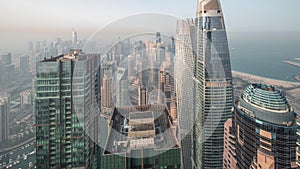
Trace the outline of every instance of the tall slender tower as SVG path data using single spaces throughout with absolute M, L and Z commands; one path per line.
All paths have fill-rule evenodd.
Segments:
M 178 21 L 177 25 L 176 36 L 176 55 L 174 59 L 175 67 L 174 72 L 175 78 L 176 104 L 176 108 L 180 129 L 180 139 L 182 147 L 182 155 L 183 165 L 184 169 L 192 169 L 192 154 L 193 150 L 192 139 L 192 126 L 191 122 L 193 121 L 194 111 L 195 103 L 194 105 L 195 89 L 194 73 L 195 67 L 195 60 L 196 52 L 195 54 L 196 39 L 196 35 L 195 22 L 191 18 L 186 20 Z
M 224 125 L 227 119 L 231 117 L 233 104 L 232 79 L 230 57 L 227 37 L 221 5 L 219 0 L 199 0 L 198 2 L 196 24 L 197 44 L 195 53 L 197 53 L 195 64 L 196 93 L 195 102 L 195 123 L 193 132 L 194 154 L 193 152 L 195 168 L 222 168 L 223 155 Z
M 96 144 L 93 140 L 97 139 L 97 103 L 95 93 L 97 94 L 96 78 L 97 60 L 98 55 L 80 54 L 73 50 L 69 55 L 63 55 L 45 60 L 37 64 L 37 74 L 35 84 L 35 103 L 36 125 L 36 166 L 43 169 L 54 168 L 81 168 L 83 169 L 96 167 L 97 164 L 93 162 L 96 158 L 97 150 Z
M 5 97 L 0 97 L 0 142 L 1 144 L 5 144 L 8 139 L 8 134 L 9 136 L 8 130 L 9 132 L 8 125 L 8 121 L 9 117 L 8 116 L 10 112 L 10 101 L 9 97 L 7 97 L 3 96 Z
M 102 89 L 101 87 L 102 93 L 101 91 L 102 95 L 102 106 L 105 107 L 111 107 L 113 106 L 112 95 L 112 81 L 113 79 L 111 75 L 104 75 L 103 80 Z

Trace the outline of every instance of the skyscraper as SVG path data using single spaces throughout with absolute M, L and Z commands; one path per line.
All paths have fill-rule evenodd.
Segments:
M 1 55 L 0 72 L 1 70 L 0 79 L 0 88 L 1 86 L 1 85 L 6 86 L 10 84 L 11 84 L 14 79 L 14 65 L 12 63 L 12 54 L 10 53 L 4 53 Z
M 237 156 L 228 156 L 227 161 L 237 162 L 232 164 L 228 163 L 223 163 L 228 166 L 224 168 L 234 168 L 235 164 L 239 168 L 284 168 L 286 169 L 297 168 L 296 160 L 297 140 L 298 136 L 296 134 L 298 126 L 296 124 L 296 115 L 292 108 L 283 94 L 280 90 L 274 87 L 262 84 L 252 84 L 246 88 L 240 99 L 235 101 L 235 106 L 234 117 L 232 121 L 234 139 L 226 140 L 224 141 L 233 142 L 225 144 L 225 153 L 228 150 L 232 151 Z M 231 149 L 230 145 L 235 145 L 235 147 Z
M 195 68 L 196 90 L 195 107 L 196 105 L 195 116 L 195 122 L 193 134 L 194 150 L 194 163 L 196 168 L 222 168 L 223 155 L 224 125 L 227 119 L 231 117 L 233 104 L 233 93 L 231 67 L 229 50 L 226 31 L 224 21 L 222 8 L 219 0 L 199 0 L 197 9 L 196 28 L 197 39 Z
M 97 111 L 97 101 L 96 97 L 97 91 L 96 83 L 97 63 L 97 59 L 98 55 L 83 54 L 78 50 L 73 50 L 69 54 L 51 58 L 42 61 L 37 64 L 37 75 L 35 85 L 35 98 L 36 128 L 36 164 L 37 168 L 88 168 L 93 168 L 96 164 L 92 162 L 96 160 L 97 148 L 94 142 L 97 138 L 98 129 L 97 126 L 98 122 Z
M 182 149 L 183 165 L 185 169 L 192 169 L 192 132 L 192 128 L 194 115 L 194 111 L 195 102 L 194 104 L 195 90 L 194 76 L 195 62 L 195 57 L 196 55 L 194 51 L 196 42 L 196 36 L 195 25 L 194 20 L 189 19 L 187 20 L 178 21 L 177 25 L 176 38 L 176 55 L 174 59 L 175 67 L 174 69 L 175 83 L 176 98 L 177 108 L 176 107 L 179 124 L 179 130 Z
M 31 81 L 30 74 L 30 67 L 29 56 L 21 56 L 20 59 L 20 74 L 24 80 L 30 79 Z
M 140 106 L 149 104 L 149 97 L 147 89 L 144 85 L 140 85 L 142 86 L 139 86 L 138 91 L 138 105 Z
M 9 133 L 8 126 L 8 121 L 10 110 L 10 101 L 9 97 L 1 97 L 0 100 L 0 142 L 1 144 L 5 144 L 8 138 Z
M 159 73 L 158 86 L 159 93 L 158 96 L 158 103 L 162 104 L 166 104 L 169 110 L 170 110 L 172 99 L 175 96 L 173 95 L 174 89 L 174 80 L 171 74 L 171 71 L 174 69 L 171 69 L 171 59 L 169 56 L 167 60 L 167 58 L 162 62 Z
M 78 33 L 74 30 L 72 33 L 72 35 L 73 41 L 72 39 L 73 44 L 73 48 L 76 48 L 77 46 L 78 39 L 77 34 Z
M 109 108 L 113 106 L 112 93 L 113 93 L 112 90 L 112 76 L 110 75 L 105 74 L 103 78 L 102 91 L 101 90 L 102 98 L 102 102 L 101 106 Z
M 116 80 L 116 89 L 117 87 L 116 94 L 116 102 L 115 106 L 125 106 L 130 105 L 129 90 L 128 91 L 129 85 L 128 75 L 127 72 L 128 70 L 124 68 L 120 67 L 116 69 L 118 70 L 117 71 L 115 76 Z

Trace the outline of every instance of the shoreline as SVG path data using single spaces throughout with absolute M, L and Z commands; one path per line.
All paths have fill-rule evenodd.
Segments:
M 289 61 L 282 61 L 285 63 L 289 64 L 293 66 L 300 67 L 300 63 Z M 295 60 L 296 60 L 296 59 L 295 58 Z M 299 60 L 300 60 L 300 59 L 299 58 Z
M 300 82 L 291 82 L 280 80 L 273 79 L 259 76 L 253 75 L 246 73 L 236 71 L 232 71 L 232 76 L 235 77 L 239 78 L 246 81 L 250 83 L 262 83 L 278 87 L 289 88 L 295 88 L 300 87 Z
M 295 74 L 294 79 L 300 82 L 300 75 L 296 75 Z

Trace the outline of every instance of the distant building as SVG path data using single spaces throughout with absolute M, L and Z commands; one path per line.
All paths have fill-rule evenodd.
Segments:
M 116 107 L 111 120 L 111 128 L 108 139 L 101 158 L 101 169 L 110 169 L 112 168 L 121 169 L 150 168 L 148 169 L 161 168 L 179 169 L 182 167 L 181 162 L 180 144 L 177 139 L 176 134 L 176 129 L 170 121 L 167 109 L 165 105 L 148 105 L 144 106 Z
M 72 36 L 73 40 L 72 38 L 73 45 L 73 48 L 77 48 L 78 39 L 77 32 L 75 31 L 72 32 Z
M 128 106 L 130 103 L 129 92 L 128 88 L 129 88 L 128 71 L 127 69 L 120 67 L 117 70 L 115 77 L 116 79 L 116 102 L 115 106 L 119 107 L 120 106 Z
M 0 142 L 2 145 L 6 143 L 8 139 L 9 131 L 8 124 L 10 109 L 10 101 L 9 97 L 1 97 L 0 100 Z
M 0 77 L 0 86 L 6 86 L 11 84 L 14 79 L 14 65 L 12 63 L 12 54 L 10 53 L 5 53 L 1 55 L 0 72 L 1 72 Z
M 112 87 L 112 79 L 111 75 L 107 75 L 105 74 L 103 78 L 102 89 L 101 87 L 102 92 L 101 90 L 102 98 L 102 107 L 106 107 L 109 108 L 113 106 L 114 105 L 113 103 L 112 92 L 113 94 Z
M 31 90 L 28 90 L 24 91 L 20 93 L 21 109 L 22 111 L 26 110 L 30 110 L 32 105 L 32 94 Z
M 135 63 L 135 57 L 131 55 L 129 55 L 127 59 L 128 63 L 128 78 L 131 79 L 134 75 L 135 65 L 134 67 Z
M 174 97 L 173 92 L 174 94 L 174 78 L 172 75 L 172 73 L 170 57 L 162 62 L 161 67 L 159 71 L 158 86 L 159 93 L 158 96 L 158 103 L 162 104 L 166 104 L 169 110 L 170 110 L 172 99 Z
M 25 80 L 30 79 L 31 79 L 30 68 L 30 63 L 29 56 L 21 56 L 20 59 L 20 72 L 21 78 Z
M 258 168 L 265 168 L 269 169 L 282 168 L 288 169 L 297 168 L 296 160 L 297 146 L 296 142 L 298 137 L 296 133 L 298 128 L 295 121 L 296 117 L 295 113 L 282 92 L 274 87 L 262 84 L 252 84 L 245 90 L 240 99 L 235 102 L 235 108 L 234 117 L 232 120 L 233 132 L 228 131 L 226 136 L 225 134 L 225 151 L 224 155 L 229 152 L 224 160 L 224 167 L 229 168 L 249 168 L 253 169 Z M 229 136 L 234 133 L 235 137 Z M 235 155 L 237 156 L 230 156 L 230 154 Z
M 146 87 L 142 85 L 143 86 L 139 86 L 138 91 L 138 105 L 140 106 L 149 104 L 149 96 L 148 91 Z
M 98 129 L 97 94 L 96 73 L 97 75 L 97 59 L 100 55 L 84 54 L 79 50 L 72 50 L 69 54 L 47 59 L 37 63 L 37 73 L 35 85 L 35 91 L 36 136 L 36 164 L 37 168 L 45 169 L 56 168 L 72 168 L 85 169 L 97 167 L 97 153 L 98 149 L 94 141 L 98 141 Z

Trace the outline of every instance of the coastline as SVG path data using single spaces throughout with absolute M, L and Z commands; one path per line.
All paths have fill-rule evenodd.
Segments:
M 291 82 L 280 80 L 273 79 L 259 76 L 253 75 L 246 73 L 236 71 L 232 71 L 232 76 L 235 77 L 242 79 L 250 83 L 264 83 L 270 85 L 277 86 L 275 87 L 292 88 L 299 88 L 300 86 L 300 82 Z
M 282 61 L 285 63 L 298 67 L 300 67 L 300 63 L 289 61 Z M 297 60 L 296 58 L 295 60 Z M 299 58 L 299 60 L 300 60 L 300 59 Z
M 300 82 L 300 75 L 296 75 L 295 74 L 294 79 Z

